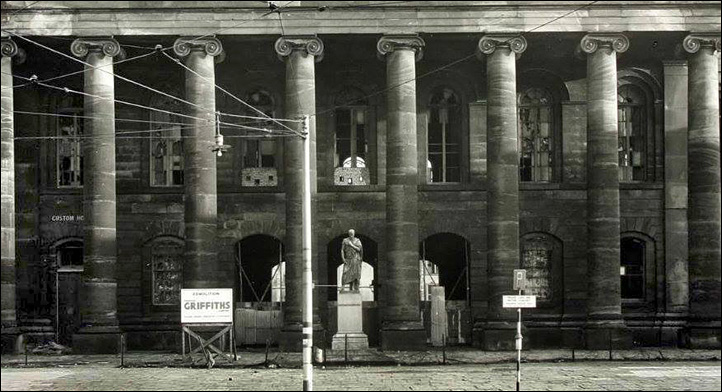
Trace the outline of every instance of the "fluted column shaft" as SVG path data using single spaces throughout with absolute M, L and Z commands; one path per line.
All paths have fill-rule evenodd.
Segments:
M 689 60 L 688 91 L 689 92 L 688 125 L 689 205 L 688 209 L 689 233 L 690 326 L 693 330 L 690 343 L 694 346 L 703 347 L 720 347 L 720 298 L 721 225 L 720 143 L 719 124 L 718 59 L 715 52 L 720 50 L 720 36 L 700 36 L 692 34 L 686 38 L 683 46 L 691 54 Z
M 72 43 L 71 50 L 77 57 L 85 57 L 84 90 L 86 94 L 84 101 L 84 127 L 82 144 L 84 164 L 83 170 L 84 258 L 80 307 L 81 321 L 81 333 L 84 329 L 102 327 L 117 327 L 117 290 L 116 267 L 117 251 L 116 228 L 116 203 L 115 122 L 113 56 L 120 54 L 120 46 L 113 39 L 101 40 L 93 40 L 80 38 Z
M 222 52 L 221 42 L 214 38 L 208 38 L 203 40 L 180 38 L 175 41 L 174 49 L 177 55 L 185 57 L 185 65 L 190 69 L 185 72 L 185 99 L 193 105 L 188 105 L 188 114 L 195 119 L 189 119 L 183 132 L 185 213 L 185 259 L 183 267 L 183 288 L 212 288 L 224 286 L 223 272 L 217 257 L 216 237 L 217 219 L 217 191 L 216 158 L 213 148 L 215 144 L 215 57 Z

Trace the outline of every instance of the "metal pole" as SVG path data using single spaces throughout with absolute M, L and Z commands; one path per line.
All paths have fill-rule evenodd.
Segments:
M 516 391 L 520 391 L 520 385 L 521 375 L 520 368 L 521 360 L 522 340 L 523 338 L 521 332 L 521 308 L 516 309 L 518 313 L 517 332 L 515 337 L 516 341 L 517 357 L 516 385 Z M 519 289 L 519 296 L 523 292 Z
M 313 386 L 312 348 L 313 346 L 313 316 L 312 299 L 313 293 L 312 270 L 311 201 L 311 182 L 310 165 L 311 161 L 310 152 L 310 131 L 309 116 L 304 114 L 303 121 L 304 172 L 303 213 L 302 217 L 303 223 L 303 257 L 304 265 L 303 269 L 304 291 L 303 316 L 303 368 L 304 372 L 303 391 L 313 391 Z

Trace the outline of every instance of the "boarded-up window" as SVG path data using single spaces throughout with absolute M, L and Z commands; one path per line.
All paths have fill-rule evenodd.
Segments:
M 526 295 L 536 295 L 538 301 L 547 301 L 551 300 L 553 295 L 552 280 L 552 260 L 554 248 L 554 244 L 545 236 L 539 235 L 526 236 L 523 243 L 521 262 L 520 268 L 527 270 L 527 287 L 525 291 Z
M 153 305 L 178 305 L 180 302 L 180 292 L 182 285 L 182 276 L 183 246 L 179 243 L 175 241 L 163 240 L 158 240 L 152 246 L 152 254 L 151 258 L 152 266 L 152 291 Z

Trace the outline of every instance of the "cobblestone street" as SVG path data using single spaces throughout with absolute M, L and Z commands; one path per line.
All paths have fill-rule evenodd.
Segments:
M 69 366 L 50 368 L 2 368 L 2 390 L 236 390 L 300 390 L 302 383 L 301 369 L 215 369 L 149 368 L 121 369 L 108 364 L 93 364 L 85 366 Z M 522 390 L 721 390 L 720 362 L 644 362 L 531 363 L 523 365 Z M 514 390 L 514 363 L 481 365 L 329 368 L 317 368 L 315 372 L 315 390 Z

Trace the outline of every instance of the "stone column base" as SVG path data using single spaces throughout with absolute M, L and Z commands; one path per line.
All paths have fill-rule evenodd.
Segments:
M 587 326 L 584 330 L 584 338 L 586 350 L 610 350 L 629 349 L 633 347 L 633 337 L 631 332 L 623 326 L 598 326 Z
M 341 351 L 348 350 L 346 351 L 363 350 L 369 348 L 368 338 L 365 334 L 361 333 L 338 333 L 333 336 L 332 345 L 332 350 L 336 351 L 337 350 Z
M 381 350 L 417 350 L 426 347 L 427 340 L 426 331 L 420 321 L 416 322 L 398 323 L 389 324 L 382 327 L 380 332 Z
M 14 327 L 8 328 L 2 328 L 1 339 L 1 350 L 2 354 L 18 354 L 22 352 L 24 343 L 24 337 L 18 328 Z
M 77 333 L 73 334 L 72 341 L 72 346 L 73 354 L 115 354 L 119 352 L 120 340 L 120 329 L 116 326 L 105 326 L 103 327 L 85 327 L 80 329 Z
M 716 325 L 704 326 L 693 325 L 688 327 L 688 328 L 685 332 L 686 345 L 690 348 L 699 349 L 721 349 L 721 338 L 722 334 L 719 322 Z
M 516 322 L 508 321 L 485 322 L 481 335 L 481 342 L 480 346 L 483 350 L 492 351 L 496 351 L 515 350 Z
M 287 352 L 302 352 L 303 349 L 302 334 L 300 327 L 298 329 L 294 328 L 285 328 L 281 330 L 278 340 L 280 350 Z M 313 338 L 313 347 L 325 347 L 327 343 L 324 341 L 325 335 L 325 331 L 323 327 L 319 325 L 314 325 Z

